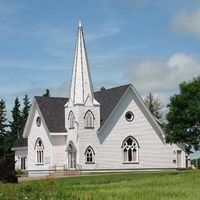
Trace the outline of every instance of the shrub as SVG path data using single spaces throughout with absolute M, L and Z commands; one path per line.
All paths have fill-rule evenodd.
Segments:
M 17 168 L 16 173 L 18 177 L 25 176 L 26 174 L 23 170 L 19 169 L 18 170 Z
M 12 155 L 7 155 L 4 159 L 0 160 L 0 181 L 10 183 L 17 183 L 18 181 L 18 179 L 16 175 L 15 168 L 15 163 L 14 156 Z
M 191 164 L 193 165 L 198 169 L 200 169 L 200 158 L 196 159 L 191 160 Z

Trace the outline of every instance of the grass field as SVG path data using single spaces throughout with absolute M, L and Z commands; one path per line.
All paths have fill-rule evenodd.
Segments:
M 22 182 L 18 184 L 0 184 L 0 199 L 17 199 L 21 200 L 25 199 L 38 200 L 49 199 L 47 200 L 56 199 L 60 200 L 62 199 L 66 200 L 73 199 L 73 200 L 80 199 L 90 200 L 91 199 L 109 199 L 150 200 L 200 200 L 200 171 L 195 171 L 166 172 L 135 172 L 115 174 L 116 173 L 110 174 L 75 177 L 71 177 L 55 179 L 51 179 Z

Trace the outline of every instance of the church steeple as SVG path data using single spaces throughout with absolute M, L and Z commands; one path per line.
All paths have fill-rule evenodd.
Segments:
M 70 100 L 73 105 L 78 104 L 83 104 L 87 101 L 88 96 L 93 103 L 97 101 L 94 100 L 93 93 L 93 89 L 89 66 L 86 49 L 83 31 L 83 28 L 81 22 L 79 21 L 77 38 L 76 45 L 73 69 L 70 92 Z

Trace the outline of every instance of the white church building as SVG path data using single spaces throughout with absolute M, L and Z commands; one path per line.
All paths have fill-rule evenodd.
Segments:
M 69 98 L 51 97 L 34 97 L 31 109 L 23 134 L 23 138 L 18 138 L 14 145 L 13 150 L 15 151 L 16 169 L 24 169 L 28 171 L 29 176 L 45 175 L 51 173 L 53 169 L 68 170 L 76 170 L 84 172 L 99 171 L 141 170 L 156 170 L 186 168 L 186 159 L 185 146 L 182 144 L 167 144 L 165 140 L 165 135 L 162 126 L 159 122 L 150 112 L 147 108 L 142 99 L 132 84 L 124 85 L 110 89 L 106 89 L 102 87 L 100 91 L 94 92 L 93 89 L 82 26 L 79 22 L 71 84 Z

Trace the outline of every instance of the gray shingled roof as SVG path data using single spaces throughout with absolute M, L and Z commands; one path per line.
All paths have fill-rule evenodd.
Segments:
M 50 132 L 66 132 L 65 125 L 65 120 L 64 105 L 68 102 L 68 98 L 47 97 L 35 97 L 45 121 L 48 128 Z M 97 101 L 101 104 L 100 108 L 101 126 L 103 125 L 117 104 L 125 92 L 129 85 L 125 85 L 123 86 L 117 87 L 109 89 L 102 90 L 97 92 L 94 92 L 94 96 Z
M 105 90 L 102 90 L 94 93 L 94 96 L 97 101 L 101 104 L 100 108 L 101 126 L 102 126 L 110 115 L 113 110 L 117 104 L 118 103 L 125 92 L 130 85 L 129 83 L 129 85 L 125 85 L 109 89 Z
M 35 97 L 35 98 L 37 102 L 44 119 L 48 128 L 50 132 L 66 132 L 65 125 L 65 114 L 64 105 L 68 102 L 68 98 L 49 97 Z
M 26 147 L 28 142 L 27 139 L 28 138 L 23 138 L 21 135 L 21 137 L 16 139 L 13 145 L 14 148 L 21 147 Z
M 36 96 L 35 98 L 37 102 L 43 117 L 48 128 L 50 132 L 66 132 L 65 125 L 65 120 L 64 105 L 68 102 L 68 98 L 52 97 L 40 97 Z M 101 126 L 103 125 L 114 109 L 124 94 L 127 89 L 130 85 L 129 83 L 129 85 L 125 85 L 109 89 L 102 90 L 100 91 L 94 92 L 94 96 L 97 101 L 101 104 L 100 108 Z M 18 147 L 27 146 L 27 138 L 23 138 L 19 137 L 16 141 L 15 140 L 14 147 Z

